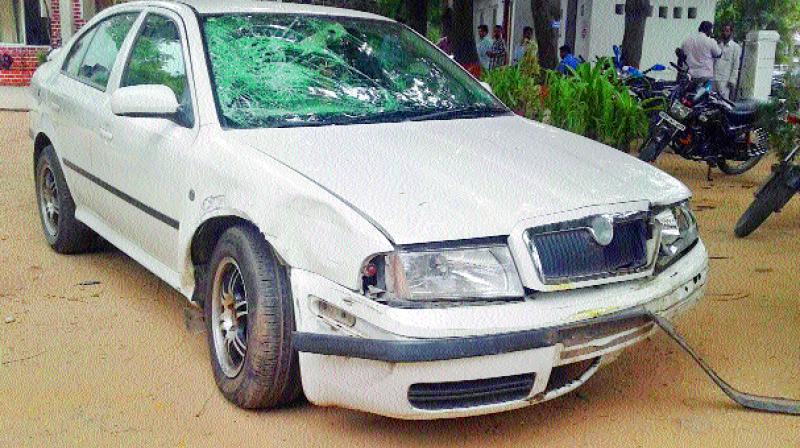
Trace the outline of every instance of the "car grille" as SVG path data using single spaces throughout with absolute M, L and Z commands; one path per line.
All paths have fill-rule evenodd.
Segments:
M 619 216 L 613 218 L 613 239 L 605 246 L 598 243 L 591 230 L 591 218 L 562 224 L 556 229 L 546 227 L 529 230 L 528 237 L 530 249 L 545 284 L 558 284 L 633 273 L 648 267 L 648 257 L 647 242 L 651 234 L 650 226 L 646 214 Z
M 432 410 L 440 410 L 472 407 L 495 404 L 525 399 L 530 393 L 534 385 L 535 373 L 484 379 L 451 382 L 431 383 L 419 383 L 411 385 L 408 391 L 408 398 L 411 405 L 417 409 Z

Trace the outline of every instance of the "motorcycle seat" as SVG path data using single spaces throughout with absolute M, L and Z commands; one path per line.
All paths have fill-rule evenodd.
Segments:
M 742 102 L 736 102 L 731 109 L 726 110 L 726 114 L 732 125 L 738 125 L 752 122 L 755 118 L 758 108 L 757 103 L 749 101 Z

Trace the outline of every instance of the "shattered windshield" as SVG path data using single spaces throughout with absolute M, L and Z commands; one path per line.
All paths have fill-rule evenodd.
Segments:
M 203 21 L 203 31 L 209 57 L 216 98 L 222 125 L 234 128 L 280 127 L 480 117 L 507 113 L 507 109 L 446 56 L 405 27 L 391 22 L 322 16 L 274 14 L 208 16 Z

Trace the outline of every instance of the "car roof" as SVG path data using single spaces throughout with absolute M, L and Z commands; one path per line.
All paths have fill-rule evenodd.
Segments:
M 145 1 L 144 3 L 151 4 L 178 3 L 187 5 L 200 14 L 249 13 L 286 13 L 338 16 L 383 20 L 389 21 L 391 19 L 375 14 L 348 9 L 293 3 L 272 1 L 254 0 L 168 0 L 164 1 Z

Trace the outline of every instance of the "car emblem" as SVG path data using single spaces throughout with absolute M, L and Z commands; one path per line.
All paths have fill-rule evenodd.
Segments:
M 596 242 L 603 247 L 608 246 L 612 241 L 614 237 L 613 217 L 609 215 L 600 215 L 591 220 L 591 226 L 589 230 Z

